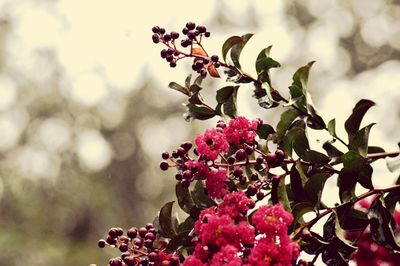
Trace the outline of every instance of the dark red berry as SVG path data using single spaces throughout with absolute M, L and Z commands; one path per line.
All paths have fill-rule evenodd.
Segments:
M 128 249 L 128 245 L 124 243 L 123 243 L 119 246 L 119 250 L 122 252 L 126 252 Z
M 109 236 L 113 238 L 115 238 L 119 235 L 119 231 L 118 228 L 111 228 L 108 233 Z
M 153 247 L 153 243 L 154 241 L 150 239 L 146 239 L 144 242 L 144 246 L 147 248 L 149 248 Z
M 285 156 L 285 152 L 283 150 L 277 149 L 275 152 L 276 156 L 281 159 L 282 158 L 286 157 Z
M 246 177 L 242 175 L 243 176 L 239 176 L 239 180 L 240 184 L 244 185 L 247 181 L 247 178 Z
M 253 185 L 249 185 L 247 189 L 247 194 L 250 196 L 254 196 L 257 192 L 257 188 Z
M 184 156 L 182 155 L 186 154 L 186 151 L 183 147 L 179 147 L 177 150 L 177 152 L 179 156 Z
M 214 62 L 214 63 L 219 61 L 219 57 L 216 55 L 212 55 L 211 57 L 211 61 Z
M 230 157 L 229 156 L 227 160 L 228 164 L 234 164 L 235 162 L 235 158 L 231 156 Z
M 263 192 L 259 191 L 256 195 L 256 196 L 258 200 L 262 200 L 264 197 L 265 196 Z
M 254 173 L 253 173 L 250 178 L 251 178 L 251 180 L 255 181 L 259 179 L 258 174 Z
M 207 75 L 207 71 L 206 70 L 202 70 L 200 74 L 201 76 L 201 77 L 205 78 Z
M 276 154 L 270 153 L 268 153 L 265 158 L 268 164 L 273 164 L 276 160 Z
M 170 261 L 166 260 L 163 260 L 161 264 L 161 266 L 170 266 Z
M 190 180 L 193 176 L 193 174 L 191 170 L 185 170 L 182 175 L 183 175 L 183 179 L 185 179 Z
M 185 36 L 189 31 L 189 29 L 185 27 L 185 28 L 182 29 L 182 32 Z
M 178 173 L 175 175 L 175 179 L 178 180 L 182 180 L 183 177 L 182 174 Z
M 159 35 L 158 34 L 154 34 L 153 36 L 152 34 L 152 39 L 154 43 L 159 43 L 160 39 L 159 41 Z
M 162 155 L 162 159 L 167 160 L 169 157 L 169 153 L 167 152 L 163 152 Z
M 159 26 L 155 26 L 152 28 L 152 32 L 155 33 L 159 33 L 160 31 L 160 27 Z
M 145 226 L 146 229 L 149 230 L 155 227 L 154 226 L 152 223 L 147 223 Z
M 145 239 L 155 240 L 155 235 L 154 234 L 149 232 L 149 234 L 148 232 L 145 236 Z
M 196 34 L 193 32 L 189 32 L 187 35 L 189 39 L 194 40 L 196 38 Z
M 245 159 L 246 157 L 246 155 L 244 151 L 242 150 L 238 150 L 235 155 L 235 157 L 237 161 L 241 161 Z
M 185 149 L 187 151 L 188 151 L 192 148 L 193 144 L 190 142 L 188 141 L 186 142 L 182 144 L 181 143 L 181 147 Z
M 260 165 L 263 164 L 264 160 L 265 159 L 261 156 L 258 156 L 256 159 L 256 163 Z
M 166 33 L 163 37 L 166 42 L 168 42 L 172 39 L 171 35 L 167 34 Z
M 111 266 L 122 266 L 123 264 L 122 265 L 122 260 L 119 258 L 115 258 L 111 260 L 110 259 L 109 264 Z
M 198 26 L 197 29 L 199 33 L 205 33 L 206 31 L 206 27 L 204 26 Z
M 141 238 L 142 237 L 143 238 L 148 232 L 148 230 L 144 227 L 140 227 L 142 228 L 139 228 L 138 232 Z
M 190 181 L 186 179 L 184 179 L 184 181 L 183 179 L 181 183 L 182 187 L 187 188 L 190 186 Z
M 175 68 L 177 64 L 176 65 L 176 61 L 171 61 L 169 65 L 170 67 Z
M 138 233 L 138 232 L 137 228 L 133 227 L 134 228 L 129 229 L 127 233 L 127 236 L 132 239 L 136 238 L 136 237 Z
M 167 50 L 166 49 L 162 49 L 164 50 L 161 50 L 160 55 L 162 58 L 166 58 L 167 54 Z
M 122 228 L 117 228 L 117 234 L 118 236 L 122 236 L 124 232 Z
M 215 62 L 214 65 L 215 68 L 218 68 L 222 65 L 218 62 Z
M 164 33 L 165 35 L 165 31 L 166 32 L 164 28 L 160 28 L 159 31 L 159 33 L 163 35 Z
M 248 146 L 245 148 L 245 152 L 247 155 L 251 155 L 253 152 L 253 148 Z
M 158 256 L 159 255 L 155 252 L 152 252 L 148 254 L 149 261 L 152 262 L 156 261 L 156 260 Z
M 191 22 L 187 22 L 186 24 L 186 28 L 189 30 L 191 30 L 195 29 L 196 26 L 195 23 Z
M 160 164 L 160 169 L 164 171 L 168 170 L 169 167 L 168 162 L 164 161 L 163 160 Z
M 241 176 L 242 174 L 243 176 L 243 170 L 240 168 L 238 168 L 234 170 L 233 175 L 237 177 Z
M 106 244 L 106 241 L 103 239 L 102 239 L 98 241 L 98 247 L 100 248 L 104 248 Z
M 206 37 L 210 37 L 211 33 L 210 35 L 210 32 L 205 32 L 204 35 Z
M 170 33 L 172 34 L 170 34 L 173 40 L 174 39 L 178 39 L 179 37 L 179 33 L 174 31 L 172 32 Z
M 106 242 L 111 245 L 115 245 L 117 242 L 116 238 L 114 238 L 109 235 L 106 239 Z

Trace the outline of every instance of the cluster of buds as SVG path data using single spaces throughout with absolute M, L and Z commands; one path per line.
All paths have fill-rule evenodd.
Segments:
M 176 42 L 180 35 L 179 33 L 174 31 L 167 33 L 165 29 L 156 25 L 152 29 L 153 34 L 152 39 L 154 43 L 163 43 L 167 48 L 162 49 L 160 53 L 161 58 L 165 59 L 169 63 L 170 67 L 176 67 L 177 61 L 183 58 L 189 57 L 193 58 L 192 69 L 203 77 L 206 77 L 208 72 L 213 73 L 211 74 L 217 78 L 218 74 L 215 69 L 221 66 L 221 64 L 217 55 L 208 56 L 208 55 L 203 48 L 201 43 L 203 37 L 209 37 L 210 33 L 205 26 L 197 25 L 192 22 L 187 22 L 185 26 L 182 30 L 183 35 L 187 37 L 181 40 L 180 45 L 184 48 L 189 47 L 191 48 L 190 52 L 186 52 L 182 51 L 177 48 Z
M 98 247 L 103 248 L 107 245 L 111 247 L 118 248 L 120 252 L 122 252 L 121 256 L 114 258 L 109 261 L 109 266 L 132 266 L 143 265 L 141 266 L 150 265 L 166 265 L 175 266 L 180 264 L 179 257 L 177 254 L 166 253 L 164 250 L 166 242 L 159 240 L 158 233 L 153 224 L 149 223 L 144 227 L 138 228 L 134 227 L 128 230 L 125 236 L 123 230 L 120 228 L 111 228 L 106 239 L 102 239 L 98 241 Z

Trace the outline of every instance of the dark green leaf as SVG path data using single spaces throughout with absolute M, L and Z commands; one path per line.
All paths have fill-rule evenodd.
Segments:
M 374 146 L 368 146 L 368 154 L 380 153 L 384 153 L 385 151 L 382 147 Z
M 191 79 L 192 75 L 190 73 L 185 80 L 185 87 L 188 88 L 190 87 L 191 83 Z
M 233 92 L 234 94 L 235 88 L 237 88 L 240 86 L 227 86 L 217 90 L 216 97 L 216 99 L 218 103 L 222 103 L 226 102 L 230 97 L 231 99 Z
M 395 209 L 397 203 L 400 203 L 400 190 L 398 191 L 389 192 L 385 197 L 384 200 L 385 205 L 390 212 L 391 213 L 393 213 Z
M 272 203 L 275 204 L 280 203 L 287 211 L 291 212 L 291 209 L 285 184 L 285 179 L 283 175 L 282 177 L 278 178 L 272 180 L 271 199 Z
M 359 130 L 350 141 L 349 144 L 349 149 L 352 150 L 356 151 L 365 158 L 367 156 L 368 148 L 368 142 L 369 134 L 371 127 L 376 124 L 374 123 L 371 124 Z
M 358 182 L 365 188 L 370 190 L 374 189 L 372 182 L 372 177 L 373 169 L 370 164 L 365 164 L 367 165 L 364 165 L 359 173 Z
M 323 148 L 327 153 L 330 157 L 339 157 L 343 155 L 343 152 L 339 151 L 336 147 L 334 147 L 330 141 L 326 141 L 322 146 Z
M 354 151 L 350 151 L 345 154 L 341 156 L 342 161 L 344 165 L 339 174 L 338 179 L 339 195 L 342 202 L 347 202 L 352 200 L 355 196 L 355 187 L 357 182 L 359 178 L 360 172 L 366 164 L 366 159 Z
M 304 189 L 308 197 L 311 201 L 311 202 L 315 207 L 315 209 L 319 210 L 320 208 L 320 202 L 323 189 L 326 181 L 331 175 L 332 174 L 326 173 L 319 172 L 309 177 L 304 187 Z
M 263 87 L 264 86 L 264 82 L 262 85 L 258 84 L 254 84 L 255 87 L 253 97 L 257 99 L 258 101 L 258 105 L 263 108 L 268 109 L 276 107 L 279 105 L 278 100 L 274 100 L 273 98 L 273 94 L 271 92 L 272 88 L 268 86 L 267 88 Z
M 349 137 L 349 141 L 353 140 L 352 139 L 359 130 L 360 125 L 363 118 L 365 114 L 369 109 L 370 108 L 375 105 L 375 103 L 369 100 L 363 99 L 358 102 L 354 108 L 353 107 L 352 113 L 346 121 L 345 124 L 346 133 L 347 132 Z
M 325 129 L 326 127 L 324 120 L 318 115 L 315 109 L 311 104 L 307 104 L 307 113 L 310 115 L 306 117 L 306 122 L 308 127 L 319 130 L 321 129 Z
M 286 132 L 290 127 L 290 126 L 293 122 L 299 115 L 299 113 L 297 110 L 290 108 L 289 109 L 282 113 L 279 121 L 276 128 L 276 140 L 278 143 L 282 140 L 286 133 Z
M 172 217 L 172 209 L 174 201 L 173 201 L 166 203 L 161 209 L 159 215 L 159 221 L 161 229 L 161 235 L 164 237 L 168 238 L 172 238 L 176 235 L 176 231 L 174 223 L 174 219 Z
M 327 126 L 328 130 L 328 132 L 329 132 L 331 136 L 336 137 L 335 125 L 336 123 L 335 119 L 333 119 L 329 121 Z
M 395 250 L 399 251 L 400 247 L 395 238 L 391 225 L 395 224 L 394 220 L 392 216 L 388 210 L 384 207 L 382 202 L 380 198 L 376 198 L 371 205 L 369 210 L 368 215 L 370 222 L 370 228 L 372 239 L 381 245 L 391 250 Z
M 185 87 L 182 86 L 175 82 L 170 82 L 168 86 L 170 88 L 178 91 L 188 96 L 192 95 L 191 94 L 189 90 Z
M 189 89 L 190 89 L 190 92 L 194 94 L 197 93 L 202 90 L 202 86 L 201 88 L 200 86 L 196 84 L 192 84 Z
M 293 127 L 293 128 L 289 130 L 285 136 L 283 141 L 282 144 L 282 149 L 290 156 L 292 156 L 292 150 L 294 150 L 299 157 L 303 158 L 305 154 L 309 149 L 309 145 L 308 140 L 305 134 L 305 130 L 303 128 L 297 127 Z
M 310 62 L 306 65 L 298 69 L 293 76 L 293 80 L 292 84 L 289 88 L 291 96 L 291 100 L 298 103 L 298 107 L 304 111 L 307 111 L 307 85 L 308 81 L 309 73 L 311 67 L 315 61 L 311 61 L 313 62 Z
M 294 218 L 294 224 L 299 223 L 302 219 L 302 218 L 305 213 L 314 212 L 314 207 L 311 203 L 307 202 L 301 202 L 294 205 L 292 210 L 292 214 Z
M 330 158 L 324 154 L 321 153 L 314 150 L 309 150 L 305 152 L 303 158 L 304 160 L 309 162 L 313 164 L 319 165 L 323 165 L 327 164 L 330 160 Z
M 181 223 L 180 223 L 177 229 L 178 233 L 180 233 L 186 231 L 191 231 L 194 227 L 194 225 L 195 221 L 193 217 L 189 216 L 185 219 L 185 221 Z
M 192 198 L 194 202 L 197 207 L 203 209 L 208 208 L 212 206 L 215 206 L 216 204 L 213 200 L 206 195 L 204 191 L 204 186 L 202 181 L 201 180 L 197 180 L 199 181 L 196 181 L 193 191 L 191 191 Z
M 366 226 L 368 226 L 369 223 L 368 218 L 366 213 L 360 211 L 353 208 L 354 203 L 352 202 L 348 202 L 337 207 L 336 210 L 339 222 L 341 227 L 345 230 L 351 231 L 355 231 L 364 230 Z
M 264 139 L 268 139 L 269 136 L 275 133 L 275 131 L 272 126 L 271 126 L 267 124 L 262 124 L 262 125 L 258 127 L 256 132 L 259 137 L 259 138 Z
M 218 103 L 216 110 L 220 112 L 221 114 L 221 106 L 223 109 L 223 113 L 233 118 L 234 117 L 236 116 L 237 110 L 236 104 L 237 98 L 237 93 L 239 86 L 227 86 L 222 88 L 217 91 L 216 99 Z
M 181 184 L 181 182 L 177 182 L 175 189 L 176 194 L 179 206 L 185 212 L 189 214 L 191 209 L 194 205 L 194 203 L 190 194 L 188 188 L 184 188 Z
M 175 251 L 179 248 L 182 247 L 186 247 L 191 245 L 191 237 L 189 236 L 189 232 L 191 231 L 184 231 L 173 237 L 172 238 L 168 243 L 166 247 L 166 250 L 171 253 Z
M 189 103 L 186 105 L 188 108 L 188 110 L 186 114 L 186 118 L 187 120 L 192 118 L 200 120 L 206 120 L 211 118 L 215 116 L 216 115 L 215 111 L 203 106 L 196 105 L 191 103 Z
M 242 53 L 242 50 L 248 41 L 253 35 L 254 34 L 249 33 L 241 36 L 241 42 L 237 43 L 232 47 L 230 55 L 231 55 L 231 58 L 235 66 L 239 69 L 241 69 L 241 66 L 239 62 L 241 51 Z
M 239 36 L 233 36 L 229 38 L 228 38 L 224 43 L 222 47 L 222 56 L 224 61 L 226 61 L 226 56 L 228 52 L 234 45 L 239 43 L 242 42 L 242 38 Z
M 296 202 L 306 201 L 307 197 L 304 190 L 304 185 L 305 185 L 307 181 L 307 177 L 305 175 L 300 163 L 297 162 L 291 167 L 290 172 L 290 187 L 293 194 Z
M 280 63 L 276 61 L 269 57 L 269 53 L 272 47 L 273 46 L 269 46 L 261 51 L 258 56 L 256 60 L 256 65 L 255 63 L 258 79 L 261 83 L 266 82 L 270 85 L 271 85 L 271 80 L 269 74 L 269 69 L 274 68 L 280 67 Z

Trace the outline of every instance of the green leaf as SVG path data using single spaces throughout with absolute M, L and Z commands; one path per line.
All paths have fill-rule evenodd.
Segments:
M 335 147 L 334 147 L 330 141 L 326 141 L 323 145 L 322 147 L 327 153 L 330 157 L 339 157 L 343 155 L 343 152 L 342 152 Z
M 206 120 L 211 118 L 215 116 L 216 114 L 217 113 L 213 110 L 210 110 L 210 109 L 204 106 L 202 106 L 196 105 L 192 103 L 189 103 L 186 105 L 188 109 L 185 115 L 187 121 L 188 120 L 192 118 L 200 120 Z
M 175 185 L 175 190 L 179 206 L 185 212 L 189 214 L 191 209 L 194 205 L 194 203 L 191 196 L 189 191 L 188 188 L 184 188 L 181 184 L 181 182 L 177 182 L 176 187 Z
M 364 116 L 369 109 L 370 108 L 376 104 L 370 100 L 362 99 L 355 106 L 352 111 L 352 113 L 346 121 L 345 124 L 346 133 L 347 132 L 349 137 L 349 141 L 351 141 L 358 131 L 362 120 Z
M 278 143 L 282 140 L 290 126 L 296 118 L 300 115 L 298 111 L 294 109 L 290 108 L 281 114 L 280 120 L 277 125 L 276 130 L 276 140 Z
M 271 126 L 267 124 L 262 124 L 262 125 L 258 127 L 256 132 L 260 139 L 268 139 L 270 135 L 274 134 L 275 132 L 274 128 Z
M 325 129 L 326 127 L 324 120 L 318 115 L 316 110 L 315 109 L 311 104 L 307 104 L 307 113 L 310 115 L 306 117 L 306 120 L 307 126 L 313 129 L 319 130 L 321 129 Z
M 294 103 L 299 103 L 298 106 L 304 111 L 308 110 L 307 109 L 307 85 L 308 81 L 309 73 L 311 67 L 315 61 L 311 61 L 313 62 L 310 62 L 306 65 L 301 67 L 297 70 L 293 76 L 293 80 L 292 84 L 289 88 L 291 96 L 291 99 L 294 100 Z
M 315 207 L 318 211 L 320 208 L 320 204 L 322 192 L 326 181 L 331 175 L 332 174 L 319 172 L 309 177 L 304 187 L 304 189 L 308 197 L 311 201 L 311 202 Z
M 333 119 L 329 121 L 327 126 L 328 130 L 328 132 L 329 132 L 331 136 L 336 137 L 335 125 L 336 123 L 335 119 Z
M 241 51 L 242 53 L 242 50 L 246 44 L 253 35 L 254 34 L 249 33 L 248 34 L 242 35 L 241 38 L 241 42 L 237 43 L 232 47 L 230 55 L 233 62 L 235 66 L 239 69 L 241 69 L 241 66 L 239 62 Z
M 306 183 L 308 178 L 307 177 L 304 173 L 304 172 L 300 163 L 298 162 L 297 162 L 291 167 L 290 172 L 290 186 L 292 193 L 293 191 L 294 198 L 296 202 L 306 201 L 307 197 L 304 190 L 304 186 Z
M 186 247 L 191 245 L 191 239 L 192 239 L 189 235 L 190 231 L 184 231 L 182 232 L 181 232 L 177 235 L 171 238 L 166 247 L 166 250 L 170 253 L 172 253 L 181 247 Z
M 309 162 L 312 164 L 320 165 L 324 165 L 328 163 L 331 159 L 329 157 L 322 153 L 318 152 L 314 150 L 307 150 L 309 151 L 305 151 L 303 158 L 304 160 Z
M 193 191 L 191 191 L 191 195 L 193 200 L 195 204 L 198 208 L 203 209 L 208 208 L 212 206 L 216 206 L 216 203 L 204 193 L 204 186 L 202 181 L 201 180 L 197 180 L 199 181 L 196 181 Z
M 350 151 L 340 157 L 342 161 L 344 166 L 341 170 L 339 174 L 338 179 L 339 195 L 342 202 L 347 202 L 353 200 L 355 196 L 355 187 L 357 182 L 359 178 L 360 172 L 366 164 L 366 159 L 354 151 Z
M 365 188 L 370 190 L 374 189 L 372 182 L 372 178 L 373 168 L 368 164 L 367 164 L 363 166 L 359 173 L 358 182 Z
M 398 191 L 393 191 L 395 192 L 390 192 L 385 196 L 384 201 L 385 205 L 390 212 L 391 213 L 393 213 L 395 209 L 397 203 L 400 203 L 400 192 Z
M 168 86 L 170 88 L 180 92 L 190 97 L 191 95 L 190 90 L 185 87 L 182 86 L 175 82 L 170 82 Z
M 264 83 L 260 84 L 254 83 L 255 88 L 254 91 L 253 97 L 257 99 L 258 101 L 258 105 L 263 108 L 268 109 L 273 108 L 279 106 L 279 102 L 281 98 L 281 97 L 278 96 L 279 94 L 276 90 L 272 89 L 268 84 Z
M 294 218 L 294 224 L 299 223 L 302 219 L 302 218 L 305 213 L 314 212 L 314 207 L 311 203 L 307 202 L 301 202 L 294 205 L 292 210 L 292 214 Z
M 384 153 L 385 151 L 382 147 L 374 146 L 368 146 L 368 154 L 380 153 Z
M 280 203 L 287 211 L 291 212 L 291 209 L 286 188 L 284 175 L 283 177 L 277 178 L 272 180 L 271 199 L 272 203 L 275 204 Z
M 380 198 L 376 198 L 371 205 L 368 213 L 368 217 L 370 221 L 370 228 L 372 239 L 376 242 L 385 247 L 391 250 L 395 250 L 400 251 L 400 247 L 395 238 L 391 225 L 395 223 L 393 218 L 389 211 L 383 206 L 383 203 Z
M 371 127 L 376 123 L 372 123 L 359 130 L 350 141 L 349 144 L 349 149 L 352 150 L 357 151 L 361 156 L 366 157 L 368 153 L 368 144 L 369 134 Z
M 190 74 L 186 77 L 185 82 L 185 87 L 188 88 L 190 87 L 191 83 L 191 79 L 192 75 Z
M 346 203 L 341 205 L 336 208 L 336 211 L 339 222 L 341 227 L 345 230 L 351 231 L 355 231 L 364 230 L 366 226 L 368 226 L 369 222 L 368 219 L 367 214 L 361 211 L 357 210 L 353 208 L 354 204 L 353 202 L 348 202 Z
M 161 235 L 164 237 L 168 238 L 172 238 L 176 235 L 176 231 L 174 223 L 174 219 L 172 217 L 172 209 L 174 202 L 175 201 L 170 201 L 172 202 L 167 202 L 161 209 L 159 215 L 159 222 L 161 229 Z
M 305 130 L 302 128 L 298 127 L 294 127 L 287 132 L 282 143 L 282 149 L 290 156 L 292 156 L 292 150 L 294 150 L 299 157 L 302 158 L 305 156 L 306 151 L 310 150 L 309 149 L 309 145 L 308 140 L 305 134 Z
M 186 231 L 191 231 L 194 227 L 194 225 L 195 221 L 193 217 L 189 216 L 185 219 L 185 221 L 181 223 L 180 223 L 177 229 L 178 233 L 180 233 Z
M 229 38 L 224 42 L 224 43 L 222 47 L 222 56 L 224 61 L 226 62 L 226 56 L 228 52 L 234 45 L 239 43 L 242 42 L 242 38 L 239 36 L 233 36 Z
M 217 112 L 221 113 L 221 106 L 223 109 L 223 113 L 233 118 L 236 116 L 237 110 L 236 104 L 237 100 L 237 93 L 239 86 L 227 86 L 218 90 L 216 95 L 216 99 L 218 103 L 217 107 L 216 108 Z
M 261 83 L 266 82 L 270 85 L 271 85 L 271 80 L 269 74 L 269 69 L 274 68 L 280 67 L 281 65 L 276 61 L 270 57 L 269 58 L 269 53 L 272 47 L 273 46 L 269 46 L 261 51 L 257 57 L 255 66 L 256 68 L 258 79 Z

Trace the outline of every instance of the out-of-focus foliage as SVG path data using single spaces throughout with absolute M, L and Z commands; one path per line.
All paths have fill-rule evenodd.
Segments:
M 399 108 L 399 91 L 400 49 L 399 3 L 395 1 L 304 1 L 297 3 L 286 1 L 272 1 L 268 4 L 263 1 L 221 1 L 206 3 L 196 9 L 170 1 L 164 3 L 148 1 L 139 4 L 126 0 L 117 3 L 110 1 L 67 1 L 1 0 L 0 5 L 0 260 L 0 265 L 85 265 L 104 262 L 109 256 L 96 248 L 97 239 L 111 226 L 117 225 L 125 228 L 151 220 L 161 203 L 174 197 L 170 186 L 163 186 L 172 180 L 157 168 L 160 152 L 186 139 L 191 133 L 181 114 L 183 109 L 178 104 L 183 98 L 165 90 L 170 80 L 178 80 L 166 65 L 162 65 L 150 42 L 148 32 L 153 24 L 181 24 L 189 18 L 206 24 L 218 30 L 207 45 L 208 50 L 219 51 L 220 41 L 232 33 L 255 31 L 261 40 L 253 43 L 273 45 L 274 57 L 283 64 L 281 70 L 274 75 L 277 89 L 287 87 L 286 82 L 293 71 L 305 61 L 316 60 L 318 65 L 310 88 L 322 114 L 334 113 L 336 117 L 345 117 L 352 108 L 353 99 L 372 98 L 378 103 L 380 112 L 376 111 L 375 116 L 387 130 L 371 137 L 379 138 L 381 147 L 387 145 L 385 137 L 398 134 L 398 117 L 385 117 L 385 111 Z M 241 113 L 254 114 L 259 108 L 242 101 L 239 105 Z M 342 106 L 339 110 L 329 97 L 341 97 Z M 243 69 L 253 69 L 254 60 L 241 63 Z M 247 49 L 245 58 L 251 58 L 251 52 L 261 49 Z M 270 123 L 278 121 L 271 114 Z M 185 76 L 175 70 L 176 77 Z M 206 84 L 207 89 L 211 90 L 213 84 Z

